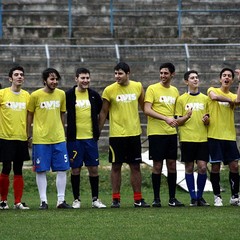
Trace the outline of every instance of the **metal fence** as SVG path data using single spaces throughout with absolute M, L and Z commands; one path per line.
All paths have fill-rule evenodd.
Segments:
M 195 69 L 200 72 L 204 80 L 208 81 L 213 78 L 208 76 L 216 75 L 223 66 L 228 66 L 234 69 L 239 66 L 240 52 L 240 44 L 165 44 L 143 45 L 59 45 L 11 45 L 0 45 L 0 61 L 2 65 L 0 72 L 5 72 L 4 65 L 15 63 L 19 63 L 31 65 L 32 64 L 36 66 L 41 64 L 41 67 L 59 66 L 67 72 L 72 71 L 72 68 L 81 65 L 88 65 L 97 71 L 101 71 L 101 69 L 104 65 L 111 66 L 117 62 L 122 61 L 126 61 L 133 67 L 132 74 L 142 81 L 147 78 L 154 81 L 158 75 L 158 68 L 160 63 L 168 61 L 173 62 L 176 66 L 177 72 L 182 73 L 189 69 Z M 32 73 L 39 70 L 33 68 L 29 71 Z

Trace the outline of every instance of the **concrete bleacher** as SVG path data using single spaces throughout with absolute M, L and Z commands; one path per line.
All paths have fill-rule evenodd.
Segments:
M 68 1 L 64 0 L 54 0 L 50 1 L 44 0 L 2 0 L 3 18 L 3 36 L 2 43 L 17 43 L 26 44 L 33 43 L 37 44 L 42 43 L 87 44 L 110 44 L 114 43 L 123 44 L 144 44 L 174 43 L 185 42 L 200 43 L 212 41 L 219 42 L 238 42 L 240 35 L 238 30 L 240 25 L 239 21 L 240 13 L 238 0 L 220 0 L 216 1 L 206 0 L 202 1 L 192 0 L 181 0 L 181 6 L 178 5 L 178 0 L 171 1 L 167 0 L 112 0 L 114 32 L 110 32 L 111 15 L 110 0 L 72 0 L 72 31 L 69 38 L 68 5 Z M 179 29 L 178 25 L 179 19 L 181 22 L 181 37 L 179 37 Z M 182 10 L 180 19 L 178 10 Z

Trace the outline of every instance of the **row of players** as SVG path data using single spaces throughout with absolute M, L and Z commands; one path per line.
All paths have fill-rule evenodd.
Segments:
M 234 108 L 240 104 L 240 87 L 237 91 L 237 95 L 229 91 L 234 79 L 234 70 L 225 67 L 220 73 L 220 88 L 210 87 L 205 95 L 199 91 L 199 76 L 197 71 L 191 70 L 184 74 L 184 80 L 188 88 L 187 92 L 179 96 L 178 89 L 170 84 L 175 74 L 175 66 L 171 63 L 162 63 L 159 69 L 160 81 L 149 86 L 145 94 L 141 83 L 130 79 L 130 66 L 123 61 L 114 66 L 115 82 L 104 89 L 102 96 L 89 87 L 90 83 L 90 71 L 85 68 L 77 68 L 75 78 L 76 85 L 65 93 L 57 87 L 61 76 L 55 68 L 48 68 L 43 71 L 42 76 L 44 86 L 30 94 L 22 88 L 24 80 L 24 69 L 20 66 L 14 66 L 9 72 L 9 79 L 11 86 L 0 90 L 0 159 L 2 163 L 2 171 L 0 177 L 0 190 L 1 196 L 0 209 L 9 209 L 7 201 L 10 181 L 9 175 L 13 166 L 14 209 L 30 209 L 22 200 L 24 184 L 23 175 L 23 162 L 30 159 L 28 147 L 32 147 L 32 160 L 34 169 L 36 173 L 36 181 L 40 198 L 40 210 L 48 209 L 47 188 L 47 180 L 46 173 L 51 170 L 56 172 L 57 202 L 57 208 L 80 208 L 80 174 L 83 163 L 88 168 L 92 197 L 92 208 L 103 208 L 107 207 L 99 199 L 99 182 L 98 167 L 99 163 L 98 140 L 106 119 L 109 119 L 109 161 L 111 165 L 112 202 L 111 208 L 120 208 L 121 167 L 123 163 L 128 163 L 130 170 L 134 201 L 134 207 L 151 207 L 143 198 L 141 188 L 142 179 L 140 166 L 142 162 L 141 153 L 139 106 L 148 117 L 147 131 L 149 143 L 149 159 L 153 161 L 152 177 L 153 197 L 152 207 L 161 207 L 160 191 L 162 167 L 165 159 L 168 172 L 167 180 L 169 189 L 169 206 L 174 207 L 185 206 L 176 197 L 176 187 L 177 171 L 176 167 L 177 153 L 177 136 L 179 132 L 181 151 L 181 161 L 185 163 L 185 172 L 187 185 L 190 195 L 190 206 L 210 206 L 203 198 L 203 193 L 207 177 L 207 162 L 211 163 L 210 179 L 212 184 L 214 196 L 214 206 L 223 206 L 220 190 L 220 169 L 221 163 L 229 166 L 229 179 L 231 190 L 230 204 L 240 206 L 238 161 L 240 157 L 236 141 L 236 132 L 234 122 Z M 67 178 L 66 172 L 71 166 L 71 183 L 74 200 L 71 206 L 65 202 L 65 193 Z M 196 192 L 193 170 L 196 161 L 198 172 Z M 67 112 L 67 129 L 65 142 L 64 121 L 65 112 Z M 240 70 L 235 70 L 239 79 Z

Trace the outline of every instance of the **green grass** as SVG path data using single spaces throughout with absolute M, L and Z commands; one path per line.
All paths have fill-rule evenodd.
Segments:
M 172 208 L 167 206 L 168 200 L 168 190 L 165 177 L 163 179 L 161 193 L 163 207 L 158 209 L 153 208 L 145 209 L 135 209 L 133 206 L 133 194 L 129 182 L 129 169 L 124 165 L 123 172 L 121 198 L 121 209 L 110 209 L 111 198 L 110 167 L 106 160 L 106 156 L 103 155 L 100 170 L 100 199 L 109 207 L 105 209 L 91 209 L 91 195 L 87 172 L 84 168 L 81 175 L 81 198 L 82 204 L 80 209 L 61 210 L 56 208 L 56 200 L 55 173 L 48 173 L 48 194 L 49 208 L 46 212 L 38 210 L 39 203 L 39 197 L 35 181 L 35 174 L 29 169 L 24 169 L 25 183 L 25 189 L 23 199 L 32 209 L 24 211 L 11 209 L 4 211 L 0 211 L 0 220 L 1 226 L 0 235 L 1 239 L 68 239 L 159 239 L 164 240 L 179 239 L 192 239 L 196 240 L 209 239 L 239 239 L 240 231 L 239 225 L 240 207 L 233 207 L 228 204 L 230 195 L 228 179 L 228 170 L 223 170 L 221 176 L 221 185 L 227 191 L 222 193 L 224 203 L 224 207 L 219 208 L 213 207 L 213 193 L 205 193 L 204 197 L 212 205 L 209 207 L 199 207 L 193 208 L 189 207 L 189 194 L 179 188 L 177 190 L 177 198 L 187 205 L 183 208 Z M 151 172 L 151 168 L 144 165 L 142 166 L 143 182 L 143 195 L 146 201 L 152 203 Z M 69 203 L 73 202 L 70 183 L 70 175 L 69 172 L 66 199 Z M 13 203 L 12 186 L 8 201 L 12 209 Z

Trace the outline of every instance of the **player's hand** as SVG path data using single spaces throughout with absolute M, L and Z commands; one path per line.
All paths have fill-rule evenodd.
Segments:
M 237 77 L 239 81 L 240 79 L 240 69 L 236 69 L 235 72 L 237 73 Z
M 166 121 L 167 124 L 174 128 L 174 127 L 178 126 L 178 123 L 176 119 L 174 118 L 167 118 Z
M 32 148 L 32 137 L 29 137 L 28 140 L 28 147 L 31 148 Z
M 202 119 L 202 120 L 204 124 L 205 125 L 209 125 L 209 114 L 205 114 Z

